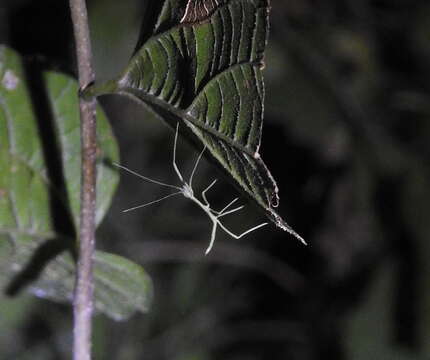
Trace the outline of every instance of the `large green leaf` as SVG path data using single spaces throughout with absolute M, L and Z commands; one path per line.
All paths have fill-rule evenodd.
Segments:
M 58 144 L 70 208 L 75 226 L 79 228 L 80 192 L 80 177 L 81 155 L 80 138 L 79 107 L 77 94 L 78 90 L 77 82 L 72 78 L 63 74 L 48 71 L 44 76 L 49 100 L 52 111 L 56 134 L 59 139 Z M 109 165 L 111 161 L 118 158 L 118 148 L 109 124 L 101 108 L 99 108 L 97 125 L 99 154 L 98 155 L 97 198 L 96 217 L 97 225 L 101 221 L 110 205 L 114 191 L 118 183 L 118 176 L 116 170 Z
M 143 29 L 138 49 L 125 70 L 118 79 L 88 90 L 88 94 L 118 93 L 128 95 L 147 105 L 173 126 L 178 122 L 185 125 L 179 130 L 189 135 L 196 144 L 203 143 L 207 148 L 210 158 L 235 180 L 236 184 L 265 211 L 266 215 L 279 227 L 302 239 L 274 210 L 278 205 L 278 189 L 274 180 L 259 154 L 263 122 L 264 90 L 262 71 L 268 32 L 268 0 L 167 0 L 149 2 L 147 24 Z
M 40 120 L 36 115 L 34 101 L 30 93 L 22 61 L 18 54 L 4 46 L 0 47 L 0 288 L 12 294 L 20 285 L 27 285 L 31 292 L 42 297 L 59 300 L 71 300 L 73 290 L 74 262 L 68 249 L 74 249 L 73 228 L 77 228 L 79 219 L 80 169 L 81 154 L 80 149 L 79 112 L 77 100 L 78 87 L 76 81 L 65 75 L 53 72 L 45 72 L 42 77 L 48 110 Z M 125 318 L 137 310 L 146 311 L 152 296 L 151 281 L 141 267 L 117 256 L 99 252 L 95 256 L 95 289 L 97 309 L 116 319 Z M 97 124 L 98 136 L 97 222 L 101 221 L 109 206 L 118 182 L 118 175 L 109 164 L 113 161 L 118 161 L 118 148 L 105 114 L 98 108 Z M 63 173 L 63 180 L 54 179 L 50 167 L 53 161 L 58 162 L 56 170 Z

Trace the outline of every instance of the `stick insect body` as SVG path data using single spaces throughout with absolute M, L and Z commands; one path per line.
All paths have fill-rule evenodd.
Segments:
M 146 181 L 177 190 L 177 192 L 172 193 L 157 200 L 124 210 L 124 212 L 127 212 L 148 206 L 159 202 L 165 199 L 181 194 L 186 198 L 192 201 L 204 211 L 212 222 L 212 227 L 210 243 L 204 255 L 206 255 L 212 250 L 215 240 L 218 225 L 222 229 L 229 235 L 235 239 L 239 239 L 255 230 L 256 230 L 268 224 L 266 222 L 251 228 L 239 235 L 237 235 L 223 225 L 220 218 L 234 213 L 244 208 L 244 205 L 231 209 L 232 205 L 235 204 L 238 198 L 234 199 L 221 210 L 217 211 L 211 208 L 209 201 L 207 200 L 206 193 L 214 186 L 217 181 L 216 179 L 208 186 L 201 193 L 202 200 L 195 196 L 194 191 L 192 186 L 193 178 L 206 147 L 203 148 L 197 159 L 190 176 L 189 181 L 185 181 L 176 163 L 176 151 L 179 127 L 179 123 L 177 123 L 174 141 L 173 158 L 173 167 L 182 185 L 181 187 L 161 182 L 147 177 L 133 171 L 121 165 L 113 163 L 114 165 Z

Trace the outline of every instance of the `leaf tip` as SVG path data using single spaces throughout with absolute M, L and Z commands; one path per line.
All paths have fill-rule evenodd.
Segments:
M 287 232 L 292 235 L 297 239 L 304 245 L 308 245 L 307 243 L 302 236 L 301 236 L 290 226 L 272 209 L 268 209 L 269 212 L 277 227 Z

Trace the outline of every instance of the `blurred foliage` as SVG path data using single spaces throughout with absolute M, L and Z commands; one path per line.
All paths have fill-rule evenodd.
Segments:
M 79 227 L 81 149 L 77 82 L 70 77 L 56 72 L 37 72 L 26 67 L 21 57 L 8 47 L 0 46 L 0 171 L 2 175 L 0 179 L 0 290 L 11 297 L 26 287 L 35 296 L 65 302 L 72 302 L 75 279 L 74 248 L 75 229 Z M 147 312 L 152 296 L 151 280 L 141 267 L 121 257 L 97 251 L 94 258 L 95 288 L 95 308 L 115 319 L 125 319 L 136 311 Z M 98 140 L 98 176 L 96 222 L 100 222 L 109 207 L 118 182 L 117 172 L 112 169 L 111 161 L 118 161 L 118 148 L 107 119 L 100 107 L 97 124 Z
M 281 204 L 279 211 L 311 244 L 305 248 L 282 232 L 271 229 L 238 241 L 220 237 L 211 256 L 202 257 L 211 229 L 203 213 L 182 199 L 171 200 L 138 212 L 119 216 L 121 209 L 165 195 L 163 189 L 126 176 L 99 233 L 99 247 L 124 256 L 144 265 L 155 281 L 154 311 L 119 324 L 100 316 L 96 318 L 95 359 L 397 359 L 424 359 L 430 357 L 430 267 L 429 263 L 430 149 L 428 145 L 430 136 L 430 4 L 425 0 L 352 0 L 334 1 L 293 0 L 272 1 L 271 30 L 265 73 L 267 91 L 266 112 L 261 151 L 280 188 Z M 6 359 L 68 359 L 70 348 L 70 308 L 24 297 L 0 300 L 0 348 L 9 350 Z M 74 69 L 67 1 L 4 0 L 0 6 L 0 38 L 27 56 L 49 58 L 57 68 Z M 120 144 L 124 164 L 146 175 L 166 181 L 176 181 L 170 165 L 173 133 L 130 100 L 113 96 L 102 100 Z M 135 46 L 145 1 L 90 0 L 90 8 L 97 74 L 100 80 L 112 78 L 124 67 Z M 180 141 L 179 163 L 184 172 L 191 169 L 197 153 Z M 195 188 L 200 189 L 220 174 L 207 163 L 197 173 Z M 230 227 L 240 229 L 260 218 L 249 205 L 248 214 L 231 220 Z M 228 183 L 218 186 L 212 200 L 220 205 L 236 194 Z

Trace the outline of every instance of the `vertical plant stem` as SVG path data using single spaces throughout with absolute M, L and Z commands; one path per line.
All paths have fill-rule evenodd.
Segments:
M 95 247 L 95 218 L 96 196 L 96 168 L 95 164 L 96 156 L 96 99 L 92 97 L 80 100 L 81 132 L 82 162 L 80 227 L 79 232 L 79 249 L 74 301 L 74 333 L 73 360 L 91 360 L 91 338 L 93 303 L 93 281 L 92 260 Z M 84 89 L 96 79 L 92 67 L 92 54 L 89 34 L 87 10 L 85 0 L 70 0 L 70 6 L 75 38 L 76 49 L 80 88 Z

